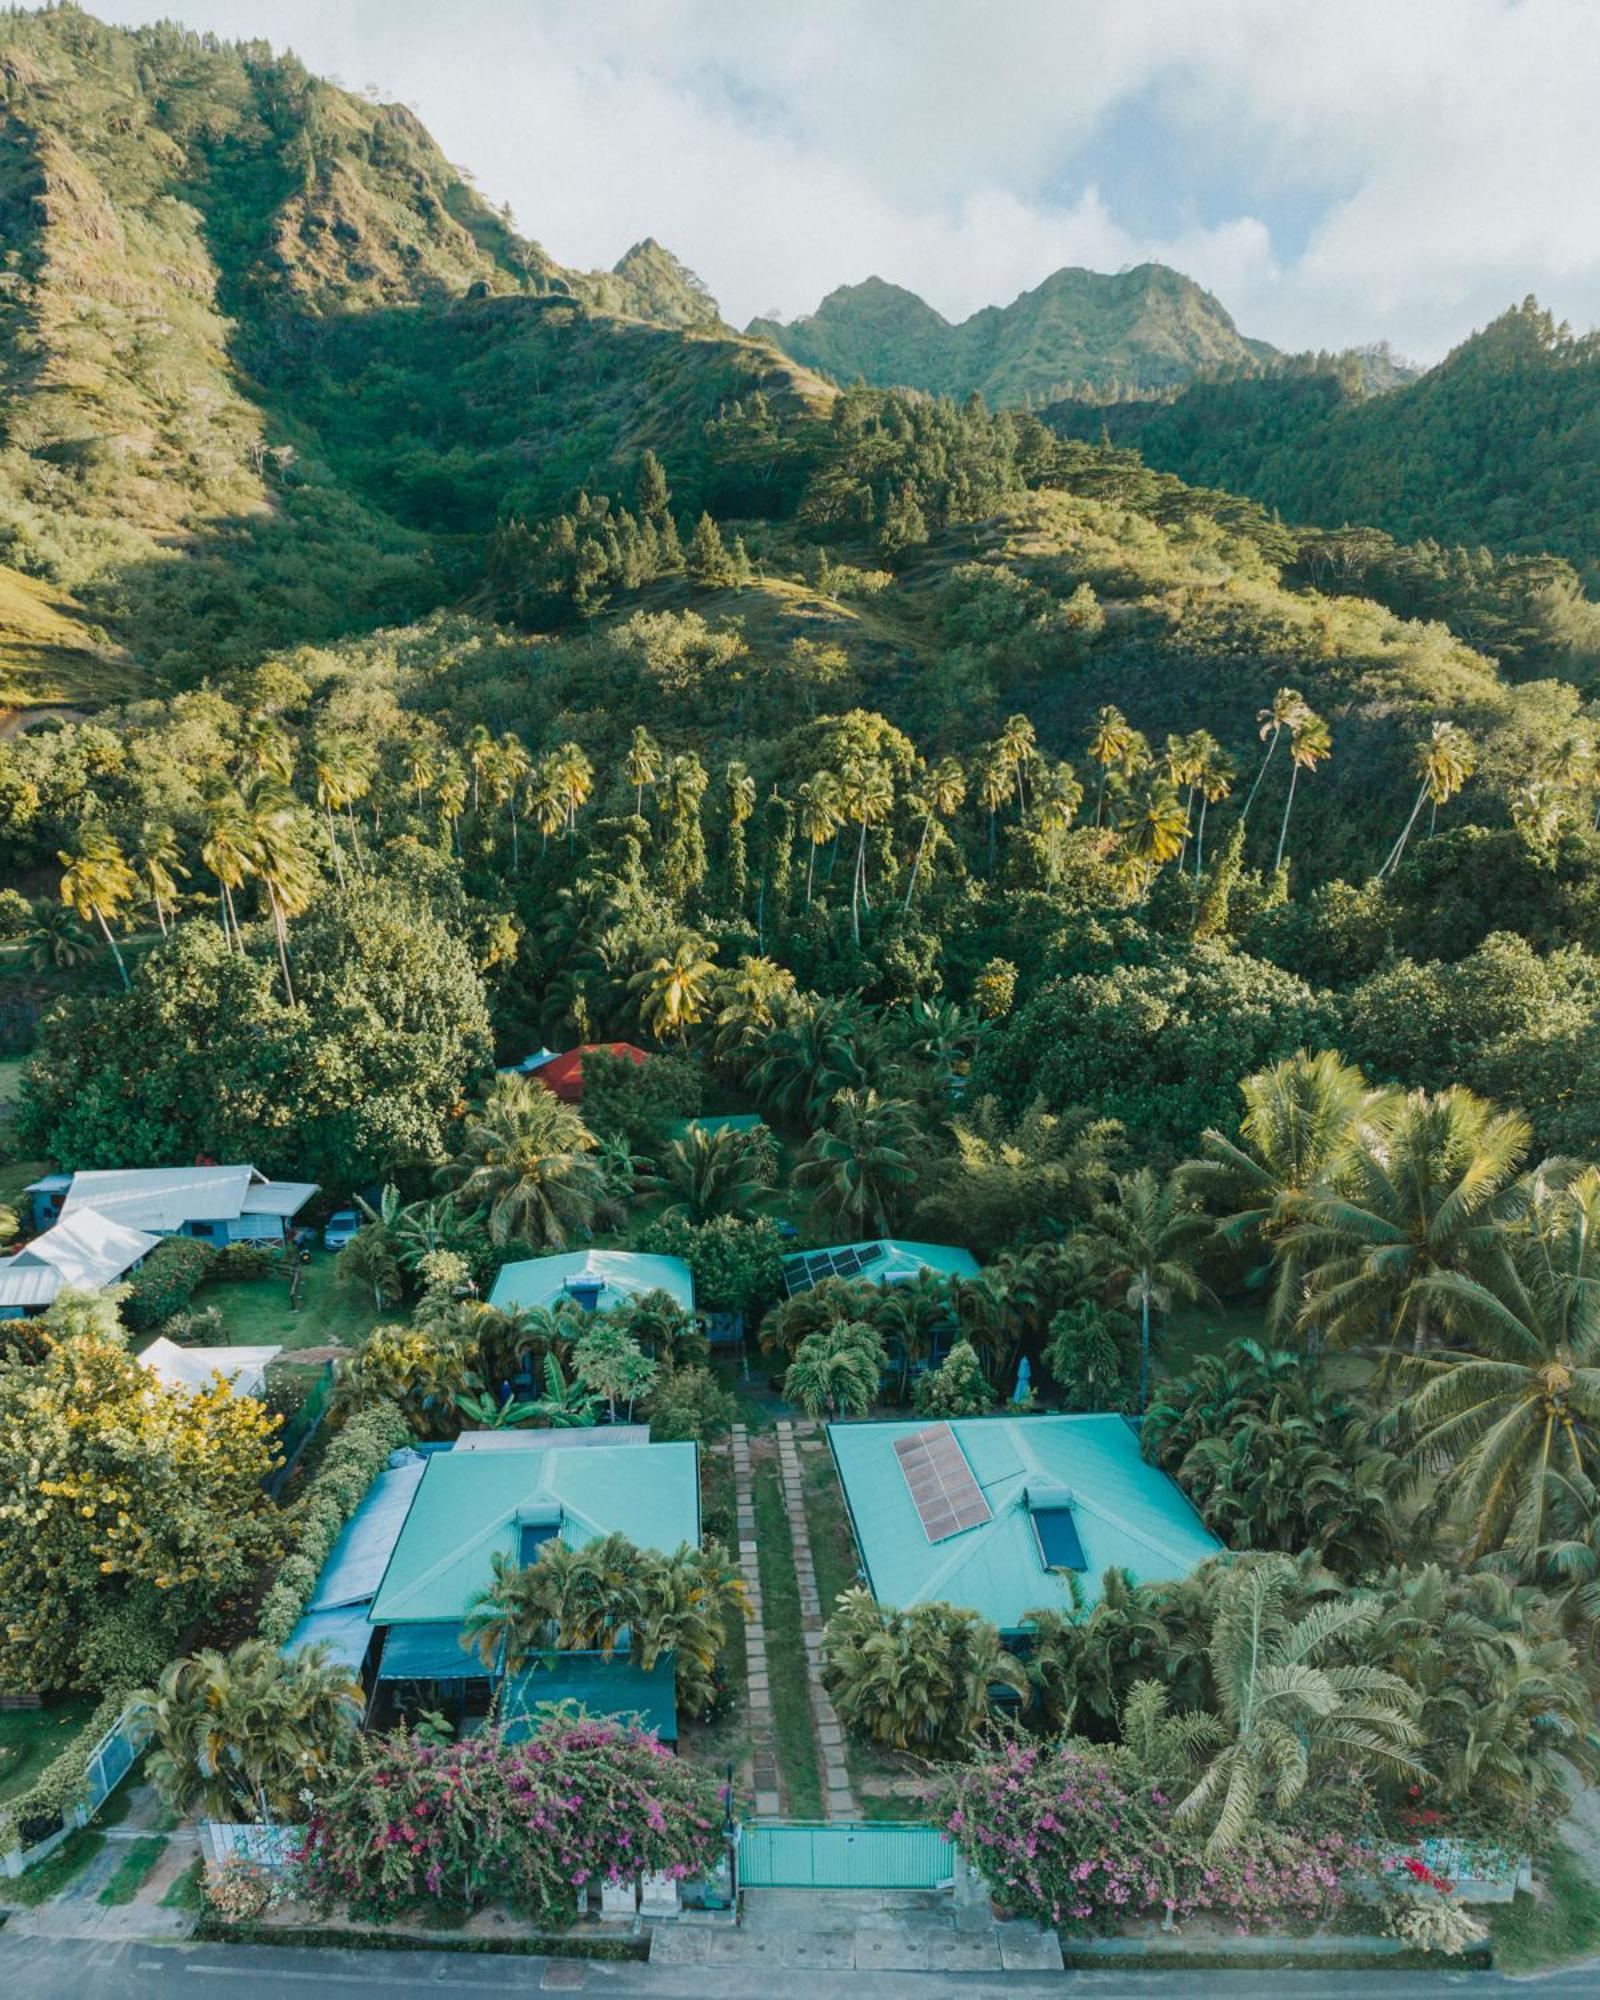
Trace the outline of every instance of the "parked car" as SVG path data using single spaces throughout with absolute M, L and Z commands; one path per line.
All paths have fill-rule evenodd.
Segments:
M 325 1248 L 335 1251 L 342 1249 L 358 1232 L 361 1226 L 361 1217 L 355 1209 L 346 1209 L 335 1212 L 328 1220 L 323 1233 L 323 1240 Z

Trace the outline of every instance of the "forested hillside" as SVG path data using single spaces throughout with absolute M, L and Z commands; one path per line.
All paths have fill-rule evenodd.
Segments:
M 1067 434 L 1135 444 L 1151 463 L 1195 481 L 1249 494 L 1291 521 L 1336 526 L 1361 522 L 1401 540 L 1484 546 L 1500 554 L 1560 554 L 1593 578 L 1600 562 L 1600 337 L 1573 334 L 1529 299 L 1475 335 L 1422 377 L 1377 395 L 1358 357 L 1343 357 L 1199 381 L 1168 400 L 1053 407 L 1049 420 Z
M 976 393 L 995 403 L 1023 405 L 1075 394 L 1109 398 L 1160 389 L 1188 381 L 1203 369 L 1261 361 L 1274 353 L 1266 343 L 1243 338 L 1219 301 L 1192 280 L 1162 265 L 1145 264 L 1113 275 L 1076 268 L 1061 269 L 1005 307 L 987 307 L 954 325 L 915 294 L 875 277 L 830 292 L 815 313 L 788 323 L 757 319 L 747 328 L 806 365 L 821 369 L 843 384 L 859 378 L 878 386 L 905 386 L 958 397 Z

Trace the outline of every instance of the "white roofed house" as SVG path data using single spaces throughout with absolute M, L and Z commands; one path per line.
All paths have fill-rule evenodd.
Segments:
M 282 1351 L 279 1346 L 182 1347 L 164 1337 L 157 1337 L 137 1358 L 167 1386 L 195 1391 L 209 1389 L 219 1375 L 237 1395 L 260 1397 L 263 1391 L 267 1366 Z
M 132 1227 L 89 1208 L 55 1223 L 32 1242 L 0 1262 L 0 1319 L 29 1318 L 46 1310 L 62 1290 L 96 1291 L 121 1281 L 140 1265 L 160 1240 L 156 1234 Z
M 242 1164 L 175 1168 L 94 1170 L 49 1176 L 30 1185 L 36 1223 L 42 1227 L 91 1213 L 152 1236 L 184 1235 L 221 1246 L 233 1242 L 281 1242 L 292 1219 L 317 1190 L 316 1184 L 271 1180 L 254 1167 Z

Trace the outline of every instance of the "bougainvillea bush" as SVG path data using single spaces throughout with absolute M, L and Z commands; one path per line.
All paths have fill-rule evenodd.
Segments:
M 1081 1744 L 1041 1745 L 1012 1742 L 959 1769 L 953 1776 L 947 1825 L 1000 1904 L 1066 1931 L 1107 1930 L 1127 1916 L 1217 1914 L 1248 1930 L 1277 1921 L 1316 1922 L 1340 1907 L 1344 1875 L 1361 1864 L 1364 1851 L 1340 1832 L 1305 1833 L 1268 1825 L 1256 1828 L 1226 1857 L 1207 1860 L 1198 1841 L 1172 1826 L 1172 1801 L 1159 1787 L 1118 1772 L 1110 1755 Z
M 714 1778 L 677 1759 L 652 1736 L 611 1721 L 554 1713 L 516 1742 L 496 1728 L 468 1740 L 440 1745 L 405 1733 L 363 1740 L 357 1760 L 314 1805 L 299 1862 L 299 1892 L 319 1908 L 346 1906 L 354 1917 L 391 1920 L 446 1898 L 475 1906 L 501 1902 L 546 1924 L 571 1918 L 579 1891 L 591 1882 L 657 1873 L 683 1879 L 715 1867 L 722 1849 L 721 1812 Z

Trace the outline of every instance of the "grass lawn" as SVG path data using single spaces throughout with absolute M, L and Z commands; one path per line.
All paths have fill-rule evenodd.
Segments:
M 16 1210 L 20 1218 L 25 1219 L 29 1216 L 29 1201 L 25 1191 L 29 1184 L 50 1172 L 49 1161 L 31 1160 L 27 1161 L 11 1161 L 0 1165 L 0 1203 Z M 2 1066 L 9 1072 L 14 1066 L 10 1061 Z
M 730 1762 L 738 1770 L 749 1753 L 747 1678 L 747 1653 L 743 1620 L 732 1621 L 720 1663 L 732 1699 L 726 1713 L 706 1725 L 681 1722 L 680 1753 L 691 1761 L 721 1774 Z M 706 1450 L 706 1507 L 725 1518 L 726 1528 L 718 1527 L 718 1534 L 732 1551 L 736 1539 L 734 1478 L 728 1451 L 720 1446 Z
M 859 1583 L 858 1559 L 847 1510 L 830 1452 L 802 1452 L 803 1486 L 813 1561 L 824 1619 L 830 1615 L 838 1595 Z M 900 1820 L 926 1818 L 925 1809 L 913 1794 L 921 1778 L 914 1761 L 846 1739 L 846 1753 L 858 1802 L 866 1819 Z M 868 1788 L 869 1782 L 878 1787 L 894 1782 L 897 1792 Z
M 54 1898 L 106 1845 L 106 1835 L 94 1829 L 77 1829 L 47 1857 L 15 1879 L 0 1886 L 0 1900 L 20 1907 L 36 1907 Z
M 161 1908 L 190 1912 L 200 1912 L 204 1906 L 202 1883 L 204 1865 L 203 1860 L 197 1859 L 173 1881 L 161 1899 Z
M 293 1349 L 337 1344 L 358 1345 L 379 1318 L 369 1290 L 337 1279 L 335 1254 L 317 1250 L 306 1267 L 298 1310 L 291 1308 L 290 1281 L 294 1266 L 287 1264 L 260 1280 L 219 1282 L 202 1286 L 192 1301 L 194 1308 L 215 1306 L 223 1315 L 229 1345 L 278 1345 Z
M 113 1907 L 130 1903 L 163 1856 L 167 1843 L 162 1835 L 150 1835 L 128 1842 L 121 1861 L 111 1879 L 99 1893 L 98 1901 L 102 1906 Z
M 30 1788 L 45 1768 L 79 1735 L 97 1705 L 91 1697 L 62 1702 L 40 1710 L 21 1710 L 0 1713 L 0 1801 L 16 1797 Z
M 817 1746 L 811 1719 L 799 1597 L 791 1540 L 777 1466 L 769 1460 L 753 1465 L 752 1481 L 774 1728 L 786 1810 L 790 1818 L 822 1819 L 823 1795 Z
M 1545 1892 L 1539 1897 L 1518 1894 L 1511 1905 L 1494 1911 L 1493 1932 L 1496 1970 L 1515 1977 L 1567 1960 L 1600 1953 L 1600 1888 L 1577 1855 L 1564 1845 L 1556 1847 L 1537 1871 Z

